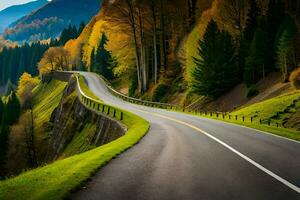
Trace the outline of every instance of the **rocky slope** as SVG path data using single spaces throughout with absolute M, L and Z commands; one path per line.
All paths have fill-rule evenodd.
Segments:
M 84 152 L 107 143 L 124 135 L 127 129 L 124 125 L 108 117 L 90 110 L 81 103 L 78 98 L 75 89 L 76 83 L 73 79 L 67 84 L 63 82 L 69 78 L 65 76 L 49 77 L 43 79 L 41 84 L 35 89 L 34 106 L 33 110 L 34 116 L 34 130 L 32 133 L 27 122 L 30 117 L 30 111 L 23 113 L 18 122 L 11 127 L 11 131 L 8 142 L 9 144 L 5 169 L 6 176 L 15 175 L 20 173 L 25 170 L 49 163 L 55 160 L 67 157 Z
M 76 82 L 72 79 L 65 90 L 61 101 L 59 105 L 52 114 L 50 121 L 54 126 L 51 135 L 49 158 L 51 159 L 55 159 L 61 156 L 69 156 L 72 152 L 81 153 L 82 151 L 90 149 L 97 146 L 100 146 L 116 139 L 121 136 L 126 132 L 126 128 L 118 122 L 99 113 L 95 113 L 84 106 L 79 100 L 76 95 L 75 88 Z M 83 135 L 84 135 L 84 138 L 77 139 Z

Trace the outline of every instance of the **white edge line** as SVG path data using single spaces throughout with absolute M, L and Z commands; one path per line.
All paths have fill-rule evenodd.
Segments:
M 239 156 L 253 165 L 262 171 L 266 173 L 277 180 L 290 188 L 298 193 L 300 193 L 300 188 L 284 179 L 271 171 L 267 169 L 250 158 L 243 154 L 224 142 L 197 127 L 182 121 L 169 117 L 155 113 L 139 110 L 141 112 L 142 112 L 153 115 L 170 120 L 187 126 L 209 137 L 215 141 L 228 149 Z
M 295 140 L 271 133 L 257 129 L 249 127 L 245 125 L 243 125 L 232 123 L 225 121 L 220 120 L 206 117 L 205 116 L 188 114 L 189 113 L 180 113 L 182 114 L 196 118 L 200 118 L 214 121 L 221 123 L 223 123 L 244 128 L 245 128 L 255 131 L 272 136 L 283 139 L 288 141 L 293 142 L 300 144 L 300 141 Z M 176 112 L 168 110 L 170 112 L 175 113 L 179 113 L 177 112 Z
M 211 135 L 207 132 L 197 127 L 182 121 L 169 117 L 155 113 L 139 110 L 141 112 L 147 113 L 153 115 L 170 120 L 187 126 L 207 136 L 215 141 L 228 149 L 239 156 L 253 165 L 262 171 L 266 173 L 277 180 L 290 188 L 300 194 L 300 188 L 284 179 L 271 171 L 267 169 L 261 165 L 250 158 L 243 154 L 224 142 L 215 137 Z M 274 135 L 263 131 L 261 131 L 259 132 L 265 133 L 269 135 Z M 244 127 L 244 126 L 234 124 L 234 125 L 242 127 Z M 250 129 L 257 130 L 252 128 L 247 127 L 245 127 Z M 224 123 L 230 124 L 232 123 L 225 122 Z M 287 139 L 287 138 L 282 137 L 282 138 Z M 214 121 L 218 121 L 220 120 L 216 120 Z M 77 79 L 78 81 L 78 76 Z M 222 122 L 224 121 L 219 121 Z M 280 137 L 282 136 L 277 136 Z M 295 140 L 290 140 L 293 141 Z
M 257 129 L 249 127 L 245 125 L 242 125 L 228 122 L 211 118 L 200 116 L 190 114 L 186 113 L 180 113 L 189 116 L 195 117 L 196 118 L 200 118 L 210 120 L 216 121 L 218 122 L 227 124 L 240 127 L 246 128 L 250 130 L 256 131 L 271 136 L 283 139 L 289 141 L 294 142 L 300 144 L 300 141 L 295 140 L 271 133 Z M 98 101 L 90 97 L 89 97 L 83 93 L 81 89 L 79 83 L 78 78 L 76 75 L 78 85 L 80 90 L 80 93 L 87 98 L 94 101 L 101 103 L 101 102 Z M 175 113 L 179 113 L 181 112 L 170 111 L 172 110 L 166 110 L 169 112 Z M 138 105 L 133 103 L 128 102 L 126 102 L 131 104 Z M 105 82 L 101 77 L 101 79 L 104 83 Z
M 299 143 L 300 145 L 300 141 L 295 140 L 288 138 L 278 135 L 268 132 L 253 128 L 249 127 L 245 125 L 242 125 L 228 122 L 220 120 L 208 118 L 202 117 L 204 116 L 200 116 L 197 118 L 202 118 L 210 120 L 212 120 L 227 124 L 236 126 L 245 128 L 255 131 L 265 134 L 270 135 L 268 136 L 273 136 L 279 138 L 290 141 L 291 142 Z

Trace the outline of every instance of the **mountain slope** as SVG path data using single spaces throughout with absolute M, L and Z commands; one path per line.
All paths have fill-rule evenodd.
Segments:
M 25 4 L 12 6 L 0 11 L 0 34 L 12 23 L 24 16 L 31 13 L 31 12 L 40 8 L 49 2 L 46 0 L 36 0 L 38 1 L 33 1 Z
M 75 1 L 69 0 L 53 0 L 46 5 L 40 9 L 26 16 L 15 22 L 10 28 L 6 29 L 4 35 L 5 39 L 9 39 L 15 41 L 22 41 L 27 40 L 33 41 L 57 37 L 61 32 L 64 27 L 70 24 L 78 26 L 82 21 L 87 22 L 97 13 L 100 7 L 102 0 L 79 0 Z

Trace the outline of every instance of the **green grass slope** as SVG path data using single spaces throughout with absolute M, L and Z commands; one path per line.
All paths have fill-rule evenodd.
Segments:
M 48 122 L 54 109 L 58 106 L 60 101 L 63 94 L 64 88 L 66 87 L 67 83 L 56 80 L 53 80 L 49 83 L 42 83 L 37 86 L 33 91 L 34 95 L 34 107 L 33 111 L 37 128 L 41 128 L 45 122 Z
M 43 162 L 48 150 L 49 140 L 49 134 L 48 125 L 51 115 L 54 110 L 59 104 L 65 87 L 66 87 L 67 83 L 61 81 L 55 80 L 50 81 L 52 82 L 46 83 L 41 83 L 35 88 L 33 92 L 34 96 L 33 100 L 34 106 L 33 110 L 35 127 L 35 135 L 34 137 L 35 147 L 37 150 L 37 157 L 39 162 Z
M 261 102 L 241 109 L 231 114 L 249 117 L 260 118 L 263 120 L 272 120 L 282 124 L 296 112 L 296 110 L 300 108 L 300 93 L 298 92 L 293 92 Z
M 207 112 L 206 116 L 203 112 L 200 117 L 205 117 L 209 118 L 223 121 L 240 125 L 271 133 L 277 135 L 296 140 L 300 141 L 300 131 L 290 128 L 283 126 L 289 119 L 295 115 L 300 108 L 300 92 L 293 92 L 254 104 L 250 106 L 242 108 L 234 112 L 225 115 L 224 118 L 220 113 L 218 116 L 214 113 L 211 117 Z M 271 122 L 271 126 L 267 125 L 269 120 Z M 236 121 L 235 117 L 236 114 L 238 116 Z M 251 123 L 251 116 L 254 119 Z M 260 119 L 262 120 L 262 124 L 260 123 Z M 278 122 L 279 127 L 276 126 Z M 229 119 L 229 115 L 232 117 Z M 243 116 L 245 117 L 243 122 Z
M 85 181 L 96 171 L 116 156 L 137 143 L 147 132 L 149 128 L 149 123 L 143 119 L 133 114 L 123 110 L 124 114 L 124 119 L 122 122 L 128 127 L 128 132 L 123 136 L 112 142 L 84 153 L 80 154 L 61 160 L 55 162 L 46 166 L 35 169 L 24 173 L 14 178 L 8 179 L 0 182 L 0 199 L 12 199 L 16 200 L 21 199 L 63 199 L 67 197 L 71 191 Z

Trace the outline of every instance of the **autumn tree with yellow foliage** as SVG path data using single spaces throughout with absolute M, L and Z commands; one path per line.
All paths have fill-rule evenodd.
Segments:
M 31 74 L 24 72 L 26 73 L 23 73 L 19 80 L 18 85 L 17 91 L 17 95 L 19 98 L 22 105 L 25 105 L 26 103 L 26 102 L 30 101 L 33 95 L 32 90 L 38 85 L 39 81 L 38 79 L 31 76 Z
M 41 60 L 38 64 L 38 67 L 40 75 L 43 74 L 48 73 L 52 71 L 59 70 L 68 70 L 72 68 L 70 59 L 70 55 L 69 52 L 62 47 L 51 47 L 45 52 Z

